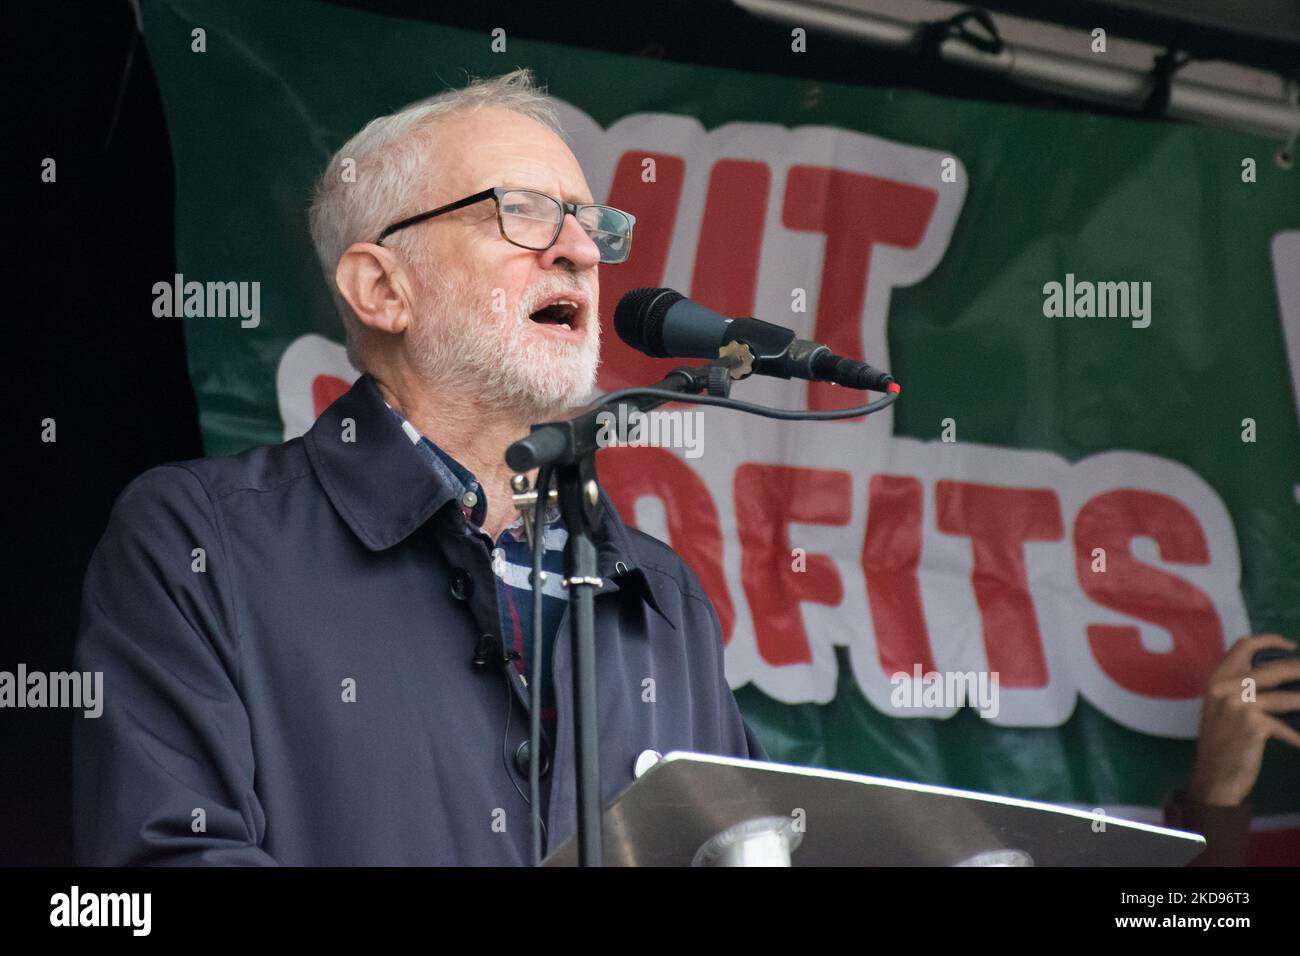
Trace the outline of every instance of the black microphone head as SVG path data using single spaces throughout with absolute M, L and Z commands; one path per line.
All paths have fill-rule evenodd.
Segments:
M 664 350 L 663 335 L 664 320 L 670 307 L 684 298 L 680 293 L 668 288 L 638 288 L 630 291 L 623 296 L 616 307 L 614 318 L 615 331 L 626 344 L 648 355 L 655 357 L 671 357 L 671 353 Z

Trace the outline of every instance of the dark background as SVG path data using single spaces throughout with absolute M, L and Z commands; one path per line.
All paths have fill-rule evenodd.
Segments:
M 173 166 L 157 83 L 127 0 L 8 0 L 0 20 L 5 55 L 3 212 L 9 316 L 20 332 L 10 351 L 16 367 L 5 375 L 7 493 L 5 499 L 4 625 L 0 630 L 0 670 L 70 671 L 83 572 L 117 495 L 131 479 L 153 465 L 203 454 L 180 323 L 151 315 L 152 285 L 173 276 Z M 935 64 L 920 68 L 906 57 L 867 50 L 853 42 L 809 30 L 809 55 L 769 61 L 763 53 L 779 38 L 788 44 L 790 26 L 752 18 L 724 0 L 657 0 L 599 3 L 437 3 L 408 0 L 334 0 L 342 5 L 484 31 L 503 26 L 509 34 L 613 52 L 857 84 L 918 87 L 948 95 L 1067 109 L 1091 107 L 1018 88 L 988 75 Z M 1225 55 L 1266 68 L 1295 70 L 1300 61 L 1300 7 L 1288 0 L 1260 0 L 1225 31 L 1219 0 L 1135 0 L 1043 5 L 1021 0 L 1004 0 L 989 7 L 1086 26 L 1102 24 L 1115 34 Z M 8 709 L 0 713 L 0 865 L 72 864 L 70 730 L 80 711 Z M 57 160 L 57 183 L 40 183 L 43 158 Z M 56 420 L 57 442 L 41 442 L 42 419 Z

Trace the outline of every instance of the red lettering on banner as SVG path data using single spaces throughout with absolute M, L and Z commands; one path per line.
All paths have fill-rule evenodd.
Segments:
M 942 533 L 971 537 L 973 556 L 972 584 L 980 612 L 989 670 L 999 673 L 1001 686 L 1019 688 L 1043 687 L 1048 683 L 1047 667 L 1036 616 L 1028 586 L 1023 544 L 1028 541 L 1054 541 L 1063 538 L 1063 525 L 1057 494 L 1049 489 L 1012 488 L 942 480 L 936 484 L 936 523 Z
M 643 495 L 652 495 L 662 500 L 671 545 L 695 572 L 718 613 L 725 643 L 729 643 L 734 629 L 735 611 L 730 597 L 722 564 L 723 540 L 717 511 L 707 485 L 691 468 L 675 455 L 663 449 L 630 447 L 606 450 L 600 461 L 603 486 L 626 523 L 635 527 L 635 502 Z
M 1174 699 L 1192 699 L 1201 696 L 1225 649 L 1222 624 L 1210 598 L 1191 582 L 1136 560 L 1129 549 L 1133 537 L 1142 536 L 1156 540 L 1163 560 L 1187 564 L 1208 565 L 1209 555 L 1204 533 L 1194 514 L 1180 501 L 1160 493 L 1125 488 L 1096 496 L 1080 509 L 1074 528 L 1077 576 L 1085 593 L 1100 605 L 1166 629 L 1172 637 L 1173 650 L 1161 654 L 1144 649 L 1136 626 L 1087 625 L 1087 639 L 1098 664 L 1118 685 L 1141 695 Z M 1093 549 L 1104 548 L 1106 572 L 1092 572 Z
M 680 364 L 680 360 L 650 358 L 622 343 L 613 329 L 613 311 L 625 293 L 637 287 L 659 287 L 662 283 L 677 218 L 685 171 L 685 161 L 678 156 L 645 152 L 627 152 L 618 161 L 607 202 L 636 216 L 633 253 L 626 263 L 600 268 L 602 352 L 598 383 L 602 391 L 656 382 Z M 642 182 L 642 161 L 654 159 L 656 182 Z
M 936 671 L 923 612 L 917 573 L 922 549 L 923 485 L 917 478 L 903 476 L 877 475 L 870 480 L 866 533 L 861 558 L 864 571 L 868 601 L 876 636 L 878 658 L 886 674 L 904 672 L 910 675 L 918 663 L 925 673 Z
M 850 520 L 852 484 L 849 472 L 772 465 L 742 464 L 735 470 L 734 495 L 742 557 L 742 582 L 752 616 L 757 648 L 761 657 L 772 666 L 810 663 L 813 657 L 798 605 L 805 601 L 837 606 L 843 599 L 842 581 L 832 560 L 824 555 L 805 555 L 806 570 L 794 571 L 788 528 L 792 523 L 845 525 Z
M 913 249 L 921 243 L 939 198 L 937 191 L 898 181 L 833 168 L 796 165 L 789 170 L 783 209 L 783 225 L 794 230 L 824 233 L 826 237 L 813 341 L 822 342 L 839 355 L 880 364 L 883 356 L 864 357 L 861 322 L 866 296 L 871 253 L 875 243 Z M 822 383 L 809 383 L 808 408 L 815 410 L 842 409 L 864 404 L 861 394 Z
M 729 317 L 753 315 L 759 263 L 770 188 L 770 170 L 765 162 L 722 160 L 714 165 L 711 174 L 690 292 L 691 298 Z

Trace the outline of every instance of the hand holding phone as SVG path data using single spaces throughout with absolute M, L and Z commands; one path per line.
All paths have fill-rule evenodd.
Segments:
M 1300 656 L 1296 643 L 1275 633 L 1246 636 L 1236 642 L 1210 677 L 1203 702 L 1195 765 L 1188 789 L 1189 796 L 1200 803 L 1234 807 L 1248 798 L 1256 783 L 1268 739 L 1278 739 L 1300 749 Z
M 1300 662 L 1300 649 L 1288 650 L 1281 648 L 1266 648 L 1253 653 L 1251 664 L 1253 670 L 1259 670 L 1270 664 L 1283 661 L 1293 661 Z M 1258 692 L 1280 691 L 1300 695 L 1300 679 L 1266 687 L 1262 679 L 1258 682 Z M 1278 713 L 1274 715 L 1300 734 L 1300 706 L 1287 713 Z

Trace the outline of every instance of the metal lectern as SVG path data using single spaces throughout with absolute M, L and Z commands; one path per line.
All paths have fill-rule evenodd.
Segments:
M 606 866 L 728 866 L 743 865 L 848 866 L 1176 866 L 1186 864 L 1204 850 L 1206 840 L 1200 835 L 1039 802 L 855 774 L 684 752 L 667 754 L 611 803 L 602 816 Z M 548 866 L 577 865 L 576 837 L 572 837 L 543 861 Z

